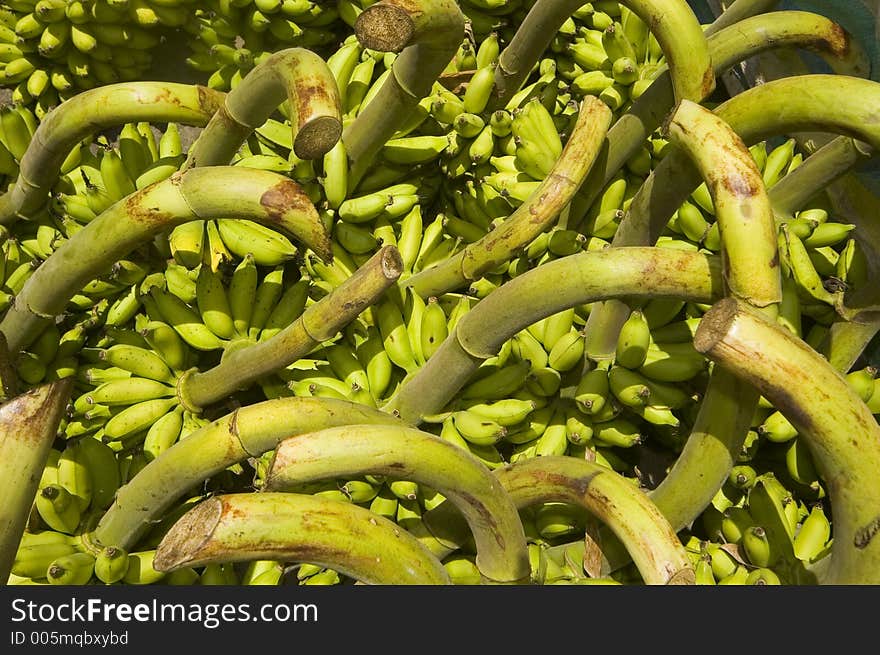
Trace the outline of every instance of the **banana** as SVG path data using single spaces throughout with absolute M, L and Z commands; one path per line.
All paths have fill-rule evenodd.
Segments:
M 367 374 L 369 390 L 377 403 L 383 398 L 390 385 L 393 375 L 394 364 L 384 346 L 384 340 L 376 326 L 370 325 L 367 329 L 366 337 L 356 346 L 356 356 Z
M 481 114 L 488 105 L 491 94 L 494 87 L 496 63 L 492 62 L 475 70 L 468 83 L 462 99 L 463 107 L 464 111 L 474 114 Z
M 121 581 L 126 575 L 129 564 L 129 553 L 124 549 L 112 546 L 108 546 L 101 549 L 99 553 L 95 556 L 94 567 L 94 574 L 97 579 L 106 584 L 113 584 Z
M 536 441 L 535 446 L 535 456 L 539 457 L 544 456 L 561 456 L 565 455 L 569 444 L 565 411 L 561 409 L 556 409 L 551 419 L 540 436 Z
M 772 149 L 767 155 L 762 172 L 762 177 L 765 185 L 768 189 L 775 185 L 778 180 L 782 177 L 783 173 L 788 167 L 791 161 L 796 143 L 795 138 L 789 138 L 786 141 Z
M 779 559 L 778 555 L 774 552 L 765 530 L 760 526 L 751 526 L 744 531 L 741 544 L 746 556 L 751 564 L 756 567 L 763 568 L 773 567 Z
M 112 448 L 98 439 L 86 437 L 77 440 L 73 447 L 79 451 L 79 455 L 88 472 L 91 483 L 91 507 L 103 510 L 110 506 L 121 483 L 116 456 Z
M 156 458 L 173 445 L 180 437 L 183 426 L 183 411 L 181 407 L 177 407 L 155 421 L 149 428 L 143 442 L 143 451 L 147 458 L 151 460 Z
M 583 357 L 585 345 L 583 334 L 579 331 L 575 330 L 571 330 L 556 340 L 554 345 L 548 354 L 548 366 L 553 369 L 560 372 L 565 372 L 570 370 L 583 361 Z
M 776 410 L 766 417 L 762 423 L 757 427 L 757 431 L 760 436 L 774 443 L 785 443 L 795 438 L 798 434 L 796 429 L 782 413 Z
M 547 367 L 549 363 L 549 356 L 542 344 L 527 328 L 517 333 L 513 338 L 511 342 L 512 353 L 519 359 L 525 361 L 529 361 L 532 371 L 536 371 Z
M 479 368 L 475 376 L 460 390 L 459 397 L 463 400 L 477 399 L 482 400 L 498 400 L 508 397 L 522 387 L 531 371 L 530 363 L 526 361 L 515 361 L 502 366 L 485 365 Z
M 408 373 L 414 372 L 418 366 L 410 341 L 403 315 L 400 309 L 390 297 L 386 296 L 373 306 L 379 332 L 382 338 L 385 350 L 390 360 Z
M 120 155 L 110 146 L 102 150 L 100 158 L 100 169 L 104 188 L 114 201 L 120 200 L 128 196 L 136 190 L 135 179 L 131 177 Z
M 184 223 L 173 228 L 170 233 L 169 240 L 169 246 L 175 261 L 188 269 L 194 269 L 200 265 L 206 238 L 205 221 L 196 220 Z
M 46 577 L 50 584 L 63 585 L 85 585 L 93 576 L 96 557 L 89 552 L 76 552 L 56 558 L 47 568 Z
M 643 366 L 646 362 L 651 341 L 650 327 L 643 313 L 639 310 L 633 310 L 620 329 L 616 346 L 615 357 L 615 362 L 621 366 L 632 369 L 637 369 Z
M 167 323 L 157 320 L 149 320 L 143 328 L 142 334 L 163 367 L 159 367 L 158 362 L 153 363 L 150 368 L 156 371 L 153 375 L 158 375 L 159 381 L 172 381 L 176 378 L 173 372 L 183 371 L 187 368 L 188 352 L 186 345 L 177 332 Z M 164 373 L 167 368 L 170 373 Z M 154 377 L 150 379 L 158 379 Z
M 629 448 L 639 444 L 644 440 L 644 436 L 637 425 L 633 422 L 622 416 L 618 416 L 608 421 L 604 421 L 600 423 L 594 423 L 593 428 L 593 440 L 597 445 L 606 446 L 611 446 L 623 448 Z
M 644 363 L 638 367 L 638 371 L 650 379 L 662 382 L 686 382 L 707 368 L 707 362 L 693 347 L 692 343 L 670 343 L 652 342 L 647 351 Z
M 210 266 L 203 263 L 198 270 L 198 274 L 195 284 L 195 297 L 200 316 L 204 325 L 220 339 L 231 339 L 235 333 L 235 329 L 226 288 L 220 274 Z
M 93 483 L 88 464 L 83 451 L 76 446 L 76 442 L 67 444 L 57 463 L 57 484 L 64 488 L 72 497 L 77 506 L 79 514 L 84 513 L 91 505 L 93 490 Z
M 810 302 L 815 300 L 821 303 L 834 304 L 834 295 L 824 287 L 823 282 L 810 257 L 807 249 L 803 242 L 793 231 L 789 230 L 787 224 L 783 224 L 780 228 L 782 238 L 784 239 L 785 253 L 787 257 L 787 262 L 804 300 Z
M 126 370 L 139 377 L 166 383 L 173 384 L 175 377 L 169 367 L 158 354 L 148 349 L 128 344 L 119 343 L 99 351 L 99 359 L 111 366 Z
M 256 341 L 268 318 L 282 294 L 283 290 L 284 267 L 279 265 L 274 267 L 264 275 L 257 287 L 253 301 L 253 309 L 248 330 L 248 337 Z
M 596 416 L 605 409 L 606 404 L 610 405 L 609 396 L 611 392 L 607 366 L 597 366 L 583 375 L 577 385 L 574 394 L 574 398 L 579 408 L 587 415 Z
M 161 315 L 178 333 L 183 340 L 194 349 L 202 351 L 218 350 L 223 348 L 223 341 L 204 324 L 199 313 L 175 296 L 157 287 L 152 287 L 149 292 L 149 296 L 153 299 Z
M 745 533 L 748 529 L 754 527 L 754 520 L 748 510 L 743 507 L 733 505 L 723 510 L 720 528 L 722 535 L 728 543 L 740 544 Z
M 254 259 L 252 255 L 246 255 L 233 270 L 227 291 L 229 310 L 229 314 L 232 320 L 234 334 L 243 337 L 247 336 L 253 309 L 253 304 L 258 282 L 258 273 Z
M 77 498 L 58 483 L 52 483 L 42 486 L 35 496 L 35 507 L 37 512 L 44 523 L 53 530 L 67 534 L 74 534 L 78 527 L 81 516 L 81 512 Z
M 146 430 L 160 418 L 175 406 L 177 402 L 177 398 L 158 398 L 140 402 L 129 406 L 112 416 L 105 425 L 104 434 L 107 439 L 117 441 Z
M 798 559 L 804 562 L 814 562 L 824 553 L 831 537 L 831 524 L 821 504 L 816 504 L 811 508 L 807 517 L 800 526 L 793 539 L 793 552 Z
M 255 222 L 243 219 L 220 219 L 215 220 L 221 238 L 228 250 L 240 258 L 252 254 L 257 265 L 262 266 L 276 266 L 295 257 L 299 249 L 284 235 L 272 229 Z
M 302 278 L 286 288 L 276 304 L 266 319 L 264 324 L 257 337 L 260 341 L 268 339 L 274 336 L 289 325 L 302 314 L 308 301 L 311 284 L 307 278 Z
M 153 379 L 134 376 L 117 380 L 107 381 L 88 393 L 87 397 L 92 403 L 110 406 L 127 405 L 163 397 L 169 397 L 175 394 L 174 386 Z
M 186 303 L 194 303 L 196 300 L 196 281 L 190 273 L 190 269 L 180 265 L 172 260 L 168 262 L 164 273 L 166 288 L 170 293 L 176 296 Z
M 426 361 L 432 356 L 449 335 L 447 318 L 442 306 L 434 295 L 428 298 L 421 318 L 419 334 L 420 338 L 420 349 L 423 356 Z
M 158 571 L 153 568 L 153 561 L 156 552 L 155 548 L 128 553 L 128 565 L 121 582 L 127 585 L 139 585 L 154 584 L 159 582 L 165 578 L 167 574 Z

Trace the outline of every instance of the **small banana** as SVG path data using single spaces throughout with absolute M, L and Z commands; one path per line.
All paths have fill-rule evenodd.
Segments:
M 53 530 L 67 534 L 74 534 L 78 527 L 81 516 L 78 499 L 64 487 L 57 483 L 52 483 L 41 487 L 35 497 L 35 507 L 40 517 L 47 526 Z
M 67 555 L 63 555 L 53 560 L 47 568 L 46 577 L 50 584 L 63 585 L 85 585 L 93 576 L 96 557 L 89 552 L 76 552 Z
M 637 369 L 645 364 L 651 342 L 651 336 L 650 327 L 643 313 L 639 310 L 633 310 L 620 329 L 615 354 L 615 361 L 621 366 L 632 369 Z

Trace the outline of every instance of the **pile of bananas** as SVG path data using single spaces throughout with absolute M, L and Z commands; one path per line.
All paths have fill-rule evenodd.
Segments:
M 880 99 L 859 44 L 825 16 L 737 0 L 712 24 L 701 26 L 685 0 L 575 2 L 462 0 L 127 2 L 9 4 L 3 85 L 13 90 L 13 102 L 0 110 L 0 386 L 0 484 L 8 500 L 0 514 L 0 575 L 11 584 L 858 584 L 879 582 L 880 384 L 873 354 L 879 238 L 872 222 L 880 203 L 854 172 L 873 159 L 880 137 L 871 113 Z M 189 34 L 188 65 L 205 74 L 205 85 L 141 80 L 162 38 L 161 26 Z M 768 62 L 768 81 L 729 98 L 718 85 L 722 72 L 763 52 Z M 810 74 L 791 47 L 818 51 L 833 72 Z M 199 128 L 192 144 L 181 138 L 185 126 Z M 44 32 L 60 40 L 54 51 L 43 45 Z

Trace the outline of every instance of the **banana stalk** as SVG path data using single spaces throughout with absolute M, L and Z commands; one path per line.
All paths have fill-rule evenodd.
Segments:
M 703 302 L 721 297 L 720 263 L 717 258 L 700 253 L 669 249 L 645 248 L 617 248 L 565 256 L 546 263 L 512 279 L 484 298 L 458 321 L 454 329 L 423 367 L 403 382 L 400 388 L 383 409 L 397 412 L 407 423 L 418 424 L 424 416 L 439 412 L 465 383 L 482 361 L 497 354 L 503 343 L 533 323 L 571 307 L 613 297 L 669 297 Z
M 507 218 L 487 235 L 440 263 L 406 279 L 402 286 L 410 287 L 423 298 L 441 295 L 480 278 L 486 272 L 509 260 L 550 226 L 569 202 L 589 171 L 597 156 L 612 119 L 612 114 L 607 105 L 594 96 L 588 96 L 582 103 L 576 125 L 561 154 L 547 176 L 530 197 Z
M 876 471 L 880 469 L 880 429 L 870 410 L 842 376 L 818 353 L 783 327 L 777 325 L 734 298 L 724 298 L 704 314 L 694 338 L 694 348 L 755 387 L 790 421 L 804 438 L 825 485 L 834 513 L 834 538 L 829 563 L 817 574 L 822 584 L 876 584 L 880 579 L 880 539 L 875 539 L 880 529 L 880 488 L 876 480 Z
M 358 403 L 330 398 L 308 397 L 286 397 L 245 406 L 197 430 L 175 444 L 151 461 L 128 482 L 120 488 L 113 503 L 99 521 L 92 536 L 96 543 L 131 549 L 146 530 L 191 489 L 231 465 L 260 455 L 274 448 L 283 439 L 294 435 L 346 424 L 401 424 L 396 417 Z
M 880 102 L 880 83 L 850 76 L 823 74 L 811 74 L 770 81 L 749 89 L 716 107 L 714 113 L 734 130 L 747 146 L 779 134 L 812 130 L 833 131 L 859 139 L 875 149 L 880 141 L 880 126 L 871 116 L 871 108 Z M 673 149 L 657 166 L 633 198 L 629 210 L 621 221 L 612 241 L 612 246 L 639 246 L 653 244 L 674 212 L 701 181 L 700 172 L 682 149 Z M 592 336 L 588 351 L 590 358 L 608 358 L 616 341 L 616 333 L 629 310 L 620 303 L 611 302 L 595 308 L 588 319 L 585 333 Z M 602 324 L 610 331 L 599 334 L 592 326 Z
M 672 86 L 676 100 L 688 98 L 698 103 L 711 94 L 715 87 L 715 77 L 710 58 L 707 42 L 702 29 L 690 6 L 682 0 L 623 0 L 620 4 L 628 8 L 649 26 L 661 47 L 670 70 Z M 496 108 L 504 106 L 519 89 L 527 76 L 547 48 L 562 25 L 583 3 L 578 0 L 539 0 L 534 3 L 509 43 L 501 52 L 495 78 L 492 106 Z
M 534 504 L 549 502 L 564 502 L 582 505 L 625 545 L 646 585 L 680 584 L 695 584 L 694 569 L 680 540 L 671 525 L 644 492 L 607 467 L 577 458 L 561 456 L 547 456 L 538 458 L 523 459 L 493 472 L 519 510 Z
M 251 70 L 227 96 L 198 138 L 191 146 L 182 170 L 197 166 L 227 165 L 240 146 L 254 130 L 262 126 L 283 101 L 287 100 L 290 105 L 293 152 L 299 159 L 312 160 L 320 158 L 334 146 L 341 136 L 342 128 L 340 96 L 335 78 L 324 60 L 314 52 L 299 46 L 275 52 Z
M 689 100 L 681 100 L 662 129 L 665 137 L 691 158 L 710 192 L 720 229 L 725 268 L 724 274 L 729 293 L 753 306 L 775 314 L 775 306 L 782 300 L 782 291 L 776 225 L 767 192 L 756 164 L 745 145 L 729 125 L 709 110 Z
M 270 373 L 290 365 L 333 337 L 368 307 L 374 304 L 399 277 L 403 269 L 399 252 L 395 246 L 387 246 L 382 248 L 341 284 L 317 302 L 312 304 L 290 325 L 267 340 L 229 351 L 217 366 L 203 372 L 193 369 L 184 374 L 178 382 L 178 398 L 185 407 L 195 412 Z
M 825 189 L 860 163 L 874 156 L 875 152 L 869 145 L 847 136 L 837 136 L 807 157 L 801 165 L 781 179 L 768 191 L 775 216 L 780 220 L 790 219 L 816 194 L 817 190 Z
M 302 494 L 265 492 L 228 494 L 205 500 L 179 518 L 159 543 L 153 563 L 155 570 L 168 572 L 183 568 L 210 564 L 268 559 L 290 562 L 304 562 L 330 568 L 363 583 L 382 585 L 427 585 L 452 584 L 441 562 L 414 537 L 403 531 L 393 522 L 354 504 Z
M 136 121 L 170 122 L 203 127 L 220 106 L 224 94 L 203 86 L 164 82 L 142 82 L 112 84 L 81 92 L 61 104 L 41 121 L 21 161 L 19 176 L 13 187 L 0 198 L 0 224 L 6 224 L 18 219 L 31 217 L 47 203 L 49 190 L 57 180 L 63 162 L 78 143 L 93 134 L 114 126 Z
M 11 399 L 19 393 L 20 383 L 19 377 L 14 365 L 14 361 L 9 351 L 8 345 L 6 340 L 2 333 L 0 333 L 0 401 L 5 401 Z
M 241 167 L 219 166 L 192 169 L 174 174 L 167 179 L 144 188 L 111 206 L 61 245 L 30 277 L 0 323 L 0 330 L 6 337 L 11 353 L 16 353 L 30 344 L 53 318 L 63 312 L 67 303 L 87 282 L 109 270 L 112 265 L 161 231 L 189 221 L 221 217 L 248 219 L 287 232 L 326 259 L 330 254 L 329 233 L 307 195 L 296 182 L 278 173 Z
M 821 15 L 799 11 L 777 11 L 746 19 L 713 34 L 707 39 L 714 72 L 718 76 L 736 64 L 768 50 L 799 47 L 817 51 L 837 74 L 864 77 L 869 69 L 869 59 L 857 40 L 853 39 L 836 23 Z M 665 71 L 659 75 L 649 87 L 615 123 L 608 132 L 607 146 L 596 160 L 601 164 L 595 166 L 575 197 L 572 209 L 581 208 L 577 213 L 584 213 L 606 185 L 661 123 L 675 102 L 669 72 Z
M 71 393 L 73 378 L 66 378 L 34 388 L 15 397 L 0 406 L 0 483 L 4 500 L 0 512 L 0 583 L 5 584 L 8 577 L 33 504 L 40 478 L 38 472 L 43 470 Z
M 465 17 L 455 0 L 381 0 L 366 8 L 355 21 L 355 31 L 358 41 L 365 47 L 382 51 L 399 52 L 391 67 L 391 73 L 371 101 L 359 111 L 356 118 L 345 127 L 342 138 L 350 164 L 350 188 L 354 188 L 369 166 L 377 153 L 424 97 L 430 93 L 434 83 L 456 53 L 464 37 Z
M 276 491 L 295 490 L 296 484 L 325 479 L 372 474 L 413 481 L 436 490 L 458 508 L 472 531 L 476 548 L 476 564 L 486 583 L 513 584 L 529 581 L 529 565 L 523 528 L 515 507 L 485 465 L 466 450 L 437 436 L 410 427 L 379 425 L 347 425 L 291 437 L 279 443 L 267 475 L 266 489 Z
M 779 2 L 779 0 L 733 0 L 724 10 L 713 22 L 704 29 L 707 36 L 727 27 L 740 22 L 747 18 L 772 10 Z

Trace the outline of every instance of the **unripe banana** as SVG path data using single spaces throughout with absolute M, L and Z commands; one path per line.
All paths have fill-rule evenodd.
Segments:
M 266 266 L 276 266 L 294 257 L 298 251 L 297 247 L 283 234 L 253 221 L 242 219 L 221 219 L 216 219 L 216 225 L 220 236 L 227 249 L 239 257 L 245 257 L 248 253 L 252 254 L 257 265 Z
M 644 438 L 638 426 L 631 421 L 621 416 L 619 416 L 610 420 L 599 423 L 594 423 L 593 430 L 593 440 L 600 445 L 627 448 L 634 446 L 642 442 Z
M 482 415 L 465 410 L 459 410 L 452 415 L 454 425 L 459 434 L 470 443 L 480 446 L 493 445 L 502 439 L 507 433 L 506 427 L 493 420 Z
M 126 550 L 112 546 L 103 547 L 95 557 L 94 568 L 95 577 L 102 582 L 106 584 L 111 584 L 119 582 L 125 577 L 129 564 L 129 555 Z
M 488 104 L 494 85 L 496 64 L 493 62 L 476 70 L 469 81 L 463 97 L 464 111 L 474 114 L 481 114 Z
M 93 576 L 96 557 L 89 552 L 78 552 L 58 557 L 47 567 L 46 577 L 50 584 L 63 585 L 85 585 Z
M 651 379 L 662 382 L 684 382 L 693 378 L 707 367 L 707 362 L 693 347 L 692 343 L 666 343 L 652 342 L 647 351 L 644 363 L 638 368 L 639 372 Z
M 747 558 L 752 565 L 761 568 L 766 568 L 775 565 L 778 560 L 778 555 L 773 550 L 765 530 L 760 526 L 752 526 L 745 531 L 742 537 L 742 546 Z
M 185 303 L 175 296 L 157 287 L 152 287 L 148 294 L 153 300 L 162 316 L 175 330 L 185 342 L 195 349 L 204 351 L 217 350 L 223 348 L 223 342 L 203 323 L 200 315 Z
M 528 361 L 515 361 L 500 367 L 485 366 L 478 372 L 479 377 L 463 387 L 460 392 L 460 398 L 464 400 L 472 399 L 489 400 L 495 400 L 509 397 L 524 384 L 531 368 Z
M 73 497 L 81 515 L 90 506 L 92 498 L 92 477 L 88 466 L 89 462 L 85 459 L 84 452 L 73 442 L 66 446 L 57 463 L 58 484 L 69 492 Z
M 172 382 L 176 379 L 173 371 L 184 371 L 187 367 L 188 351 L 185 343 L 175 330 L 165 322 L 157 320 L 150 320 L 145 325 L 142 331 L 145 340 L 149 345 L 152 353 L 158 360 L 145 369 L 138 369 L 137 374 L 141 375 L 150 369 L 152 378 L 162 381 Z
M 177 398 L 159 398 L 143 401 L 132 405 L 113 415 L 107 422 L 104 428 L 105 437 L 110 440 L 120 440 L 147 429 L 177 404 Z
M 143 442 L 143 451 L 149 460 L 154 459 L 178 441 L 183 425 L 183 411 L 181 407 L 177 407 L 168 412 L 153 423 L 149 428 Z
M 49 484 L 44 486 L 37 492 L 35 500 L 35 507 L 41 518 L 52 530 L 68 534 L 75 534 L 81 518 L 81 511 L 76 497 L 59 484 Z
M 390 360 L 408 373 L 415 371 L 418 367 L 412 348 L 403 315 L 399 308 L 390 297 L 385 297 L 373 306 L 378 329 L 383 341 L 385 350 Z
M 808 515 L 801 525 L 793 540 L 794 555 L 800 560 L 806 562 L 813 562 L 824 552 L 831 536 L 831 525 L 821 505 L 817 504 L 813 506 Z
M 99 356 L 101 360 L 112 366 L 120 368 L 130 372 L 136 376 L 170 384 L 174 382 L 175 378 L 168 366 L 162 358 L 151 350 L 128 344 L 118 343 L 100 351 Z
M 641 310 L 633 310 L 620 329 L 615 354 L 615 361 L 621 366 L 632 369 L 637 369 L 645 364 L 651 342 L 650 327 Z
M 580 409 L 589 415 L 596 415 L 603 411 L 609 398 L 610 388 L 607 367 L 598 366 L 587 372 L 580 380 L 574 392 L 574 398 Z

